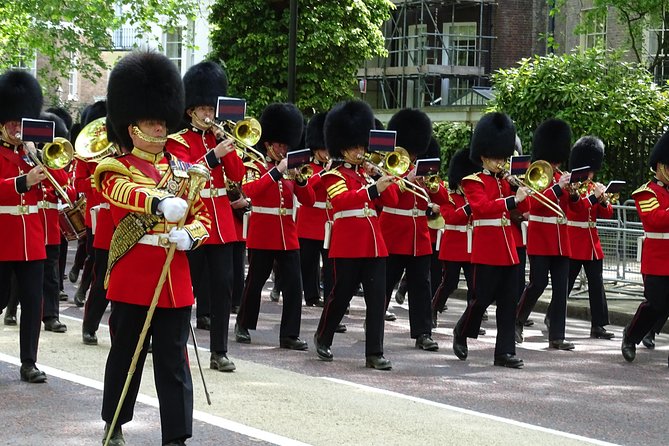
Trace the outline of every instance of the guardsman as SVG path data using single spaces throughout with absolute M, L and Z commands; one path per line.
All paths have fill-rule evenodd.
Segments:
M 380 218 L 382 233 L 389 255 L 386 261 L 386 311 L 389 305 L 393 289 L 400 280 L 405 270 L 409 305 L 410 337 L 414 339 L 416 348 L 427 351 L 438 351 L 438 343 L 432 339 L 431 308 L 430 265 L 432 250 L 427 220 L 427 210 L 429 206 L 432 211 L 432 199 L 424 188 L 419 188 L 420 196 L 411 192 L 417 190 L 408 185 L 399 194 L 399 200 L 396 206 L 384 206 Z M 432 135 L 432 124 L 428 116 L 420 110 L 407 108 L 399 111 L 392 116 L 386 128 L 397 132 L 396 145 L 405 149 L 409 157 L 409 165 L 406 172 L 401 175 L 406 181 L 416 184 L 415 167 L 416 158 L 426 152 Z
M 462 178 L 461 184 L 471 209 L 473 231 L 471 261 L 475 279 L 473 297 L 453 330 L 453 351 L 459 359 L 464 360 L 468 357 L 467 338 L 478 338 L 483 315 L 489 305 L 496 300 L 496 313 L 497 333 L 493 365 L 514 368 L 523 368 L 524 361 L 516 356 L 514 337 L 515 299 L 517 286 L 516 269 L 519 262 L 510 220 L 510 212 L 521 204 L 527 196 L 527 189 L 521 186 L 514 195 L 502 169 L 507 158 L 513 154 L 516 133 L 514 124 L 507 115 L 500 113 L 490 113 L 483 116 L 473 132 L 470 147 L 470 158 L 474 163 L 482 165 L 483 171 Z
M 282 276 L 282 292 L 284 297 L 279 337 L 279 347 L 295 350 L 306 350 L 309 344 L 299 338 L 301 321 L 301 307 L 302 295 L 300 271 L 299 246 L 296 227 L 293 217 L 295 196 L 302 204 L 313 205 L 315 198 L 313 190 L 304 178 L 287 179 L 287 151 L 299 146 L 304 127 L 302 113 L 291 103 L 274 103 L 266 107 L 259 120 L 262 127 L 262 136 L 256 148 L 266 156 L 264 160 L 259 159 L 246 164 L 247 168 L 242 187 L 243 192 L 252 201 L 252 208 L 248 222 L 247 244 L 249 261 L 249 269 L 235 328 L 236 342 L 251 343 L 249 329 L 256 330 L 259 313 L 262 289 L 270 274 L 275 260 Z
M 625 361 L 632 362 L 636 357 L 636 346 L 659 322 L 663 322 L 669 312 L 669 132 L 666 132 L 655 145 L 649 156 L 649 166 L 655 174 L 653 179 L 637 189 L 632 195 L 644 229 L 644 235 L 641 256 L 641 273 L 643 277 L 645 299 L 639 306 L 632 320 L 624 329 L 621 350 Z
M 192 436 L 193 388 L 187 354 L 187 343 L 190 331 L 191 308 L 194 301 L 186 251 L 199 246 L 208 236 L 210 217 L 204 204 L 198 195 L 190 207 L 182 197 L 188 184 L 187 164 L 164 151 L 168 132 L 177 129 L 184 112 L 184 97 L 182 81 L 174 63 L 163 55 L 153 52 L 136 51 L 127 55 L 119 61 L 110 73 L 107 94 L 109 120 L 123 147 L 132 147 L 131 153 L 115 158 L 107 157 L 99 163 L 94 176 L 95 186 L 109 202 L 113 220 L 116 227 L 111 243 L 108 263 L 107 298 L 113 302 L 109 322 L 112 342 L 105 369 L 102 416 L 106 423 L 105 438 L 110 429 L 136 347 L 155 292 L 159 293 L 158 303 L 115 427 L 111 433 L 111 445 L 125 445 L 121 426 L 131 420 L 150 339 L 152 343 L 153 368 L 161 418 L 162 444 L 181 445 Z M 166 264 L 168 249 L 173 243 L 177 247 L 163 286 L 157 291 L 159 279 Z M 185 217 L 185 224 L 182 229 L 176 224 Z
M 236 152 L 232 140 L 228 138 L 219 138 L 213 125 L 218 96 L 227 96 L 227 77 L 223 69 L 216 63 L 207 61 L 192 66 L 183 77 L 186 102 L 185 115 L 190 124 L 187 128 L 169 137 L 166 149 L 177 158 L 193 163 L 204 164 L 211 172 L 211 178 L 205 185 L 200 194 L 212 218 L 212 225 L 209 238 L 200 249 L 188 253 L 190 269 L 198 314 L 197 322 L 198 328 L 210 328 L 210 368 L 229 373 L 237 368 L 227 356 L 228 346 L 228 332 L 232 298 L 233 278 L 233 242 L 237 241 L 231 206 L 227 195 L 226 180 L 238 182 L 244 177 L 245 167 Z M 206 310 L 200 313 L 201 306 Z
M 331 206 L 321 180 L 321 176 L 329 159 L 324 140 L 323 129 L 326 113 L 322 112 L 314 115 L 307 124 L 305 144 L 312 153 L 313 157 L 309 167 L 313 173 L 308 181 L 314 191 L 315 199 L 313 206 L 305 205 L 300 206 L 297 217 L 297 228 L 300 245 L 300 256 L 302 281 L 306 306 L 323 306 L 323 300 L 320 295 L 320 265 L 322 260 L 323 284 L 323 295 L 328 296 L 332 288 L 332 267 L 328 255 L 328 250 L 323 245 L 326 223 L 332 220 Z
M 369 131 L 374 128 L 374 118 L 372 110 L 365 102 L 354 100 L 337 104 L 329 111 L 324 124 L 325 143 L 333 163 L 333 168 L 323 175 L 322 179 L 333 207 L 333 223 L 329 245 L 335 280 L 333 288 L 325 303 L 314 339 L 317 355 L 322 361 L 332 361 L 333 355 L 330 347 L 335 333 L 354 294 L 362 283 L 366 305 L 365 332 L 366 367 L 389 371 L 393 364 L 383 356 L 386 257 L 388 253 L 382 234 L 376 206 L 396 206 L 398 202 L 397 188 L 391 176 L 385 175 L 374 181 L 362 166 L 369 139 Z
M 39 214 L 38 202 L 41 198 L 40 183 L 47 178 L 40 166 L 33 166 L 27 162 L 27 149 L 35 150 L 32 143 L 25 144 L 20 140 L 21 118 L 39 118 L 43 99 L 40 85 L 35 78 L 24 70 L 9 70 L 0 76 L 0 191 L 0 225 L 7 236 L 0 246 L 0 308 L 6 309 L 12 272 L 16 275 L 18 287 L 18 299 L 21 305 L 20 340 L 21 380 L 31 383 L 40 383 L 46 381 L 46 374 L 37 368 L 36 364 L 41 322 L 44 263 L 46 256 L 44 227 Z

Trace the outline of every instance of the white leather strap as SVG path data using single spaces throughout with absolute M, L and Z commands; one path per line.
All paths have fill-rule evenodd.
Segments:
M 566 224 L 567 222 L 568 221 L 564 218 L 555 216 L 547 217 L 531 215 L 529 217 L 529 221 L 544 223 L 549 224 Z
M 37 207 L 40 209 L 49 209 L 58 210 L 59 206 L 58 203 L 54 203 L 44 200 L 37 202 Z
M 447 223 L 444 227 L 445 231 L 446 230 L 465 233 L 468 229 L 468 225 L 448 225 Z
M 425 211 L 421 211 L 419 208 L 405 209 L 394 208 L 388 207 L 384 207 L 382 212 L 390 214 L 410 217 L 426 216 Z
M 251 211 L 252 213 L 272 215 L 277 215 L 281 216 L 288 215 L 293 216 L 293 208 L 278 208 L 262 207 L 253 205 Z
M 654 239 L 669 239 L 669 233 L 661 233 L 649 232 L 645 232 L 644 235 L 645 238 Z
M 24 215 L 37 213 L 39 208 L 35 205 L 16 205 L 12 206 L 0 206 L 0 214 L 6 214 L 18 216 L 19 215 Z
M 227 189 L 225 188 L 211 188 L 209 189 L 202 189 L 200 192 L 200 196 L 203 198 L 213 198 L 227 195 Z
M 368 208 L 363 209 L 347 210 L 338 212 L 334 214 L 333 219 L 334 221 L 340 218 L 344 218 L 353 217 L 359 218 L 376 217 L 377 215 L 376 211 Z
M 596 227 L 596 222 L 592 221 L 586 221 L 588 222 L 580 221 L 571 221 L 571 220 L 567 222 L 567 225 L 572 227 L 585 228 L 585 229 L 592 228 Z
M 507 217 L 501 217 L 503 218 L 491 219 L 478 219 L 473 221 L 473 227 L 488 226 L 494 226 L 499 227 L 510 226 L 511 222 Z
M 145 234 L 137 243 L 147 245 L 154 246 L 158 246 L 166 248 L 170 247 L 170 242 L 167 234 Z

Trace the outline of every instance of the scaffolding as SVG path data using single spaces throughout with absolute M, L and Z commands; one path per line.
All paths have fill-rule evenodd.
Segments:
M 393 0 L 396 6 L 391 19 L 383 26 L 388 56 L 368 61 L 357 73 L 361 95 L 377 110 L 407 107 L 421 107 L 459 105 L 483 105 L 484 97 L 479 94 L 472 94 L 474 87 L 489 87 L 492 39 L 492 9 L 496 4 L 495 0 Z

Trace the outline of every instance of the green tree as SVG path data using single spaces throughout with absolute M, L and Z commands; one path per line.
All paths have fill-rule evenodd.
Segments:
M 647 160 L 649 151 L 666 127 L 669 114 L 669 94 L 655 85 L 648 71 L 642 65 L 623 62 L 618 54 L 599 49 L 593 49 L 582 53 L 537 57 L 520 60 L 518 67 L 497 71 L 492 78 L 497 97 L 490 105 L 490 109 L 508 113 L 515 122 L 524 147 L 530 148 L 532 131 L 544 120 L 551 117 L 561 118 L 570 124 L 575 138 L 585 135 L 593 135 L 602 139 L 607 146 L 603 171 L 599 174 L 600 180 L 627 180 L 628 193 L 648 178 Z
M 444 121 L 434 124 L 434 133 L 435 137 L 439 142 L 441 150 L 441 157 L 442 163 L 440 171 L 442 178 L 446 178 L 450 160 L 453 154 L 460 149 L 469 147 L 472 132 L 472 128 L 470 123 Z
M 389 0 L 344 0 L 337 2 L 325 2 L 321 0 L 300 0 L 296 56 L 297 64 L 296 87 L 296 105 L 305 112 L 328 110 L 335 102 L 351 96 L 355 82 L 355 73 L 365 59 L 386 55 L 381 25 L 388 19 L 392 4 Z M 288 1 L 250 0 L 242 2 L 234 0 L 216 0 L 210 16 L 212 27 L 212 59 L 223 61 L 230 80 L 229 94 L 247 99 L 250 112 L 256 114 L 268 103 L 287 100 L 288 33 L 289 25 Z
M 197 0 L 151 0 L 138 2 L 133 0 L 119 0 L 112 2 L 101 0 L 69 0 L 65 2 L 57 0 L 13 0 L 0 3 L 0 70 L 29 65 L 36 54 L 47 59 L 47 64 L 38 75 L 43 86 L 48 91 L 54 91 L 50 88 L 59 84 L 59 79 L 66 78 L 74 67 L 89 80 L 95 80 L 108 68 L 101 55 L 101 51 L 112 50 L 111 32 L 125 24 L 135 28 L 139 39 L 143 38 L 154 24 L 161 22 L 166 30 L 174 29 L 182 19 L 193 18 L 198 4 Z

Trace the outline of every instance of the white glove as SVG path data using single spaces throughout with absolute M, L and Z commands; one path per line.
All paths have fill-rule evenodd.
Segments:
M 191 249 L 192 245 L 192 240 L 189 234 L 185 229 L 173 228 L 169 233 L 168 238 L 170 242 L 176 244 L 176 249 L 182 251 L 186 251 Z
M 158 206 L 158 212 L 163 215 L 165 219 L 169 222 L 176 222 L 180 221 L 185 214 L 188 207 L 187 202 L 181 198 L 173 197 L 169 197 L 161 200 Z

